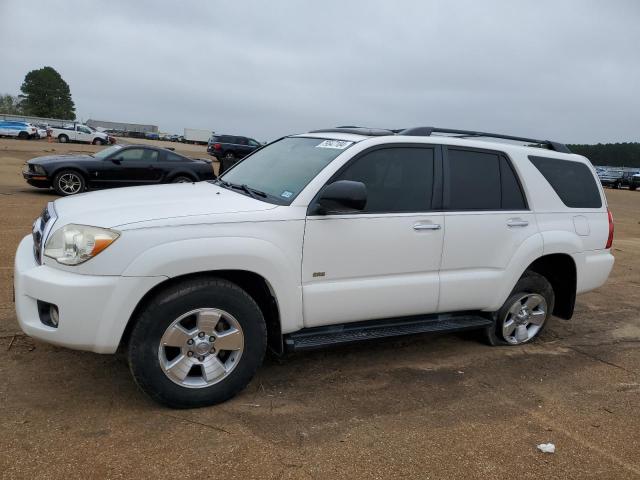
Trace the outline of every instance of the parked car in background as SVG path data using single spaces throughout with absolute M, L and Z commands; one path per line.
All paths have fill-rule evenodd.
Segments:
M 630 190 L 635 190 L 639 188 L 640 188 L 640 173 L 635 173 L 631 178 L 630 180 L 629 187 Z
M 92 155 L 57 155 L 34 158 L 26 162 L 22 175 L 30 185 L 41 188 L 53 188 L 60 195 L 73 195 L 90 189 L 165 183 L 183 183 L 215 179 L 211 161 L 189 158 L 166 149 L 145 145 L 114 145 Z
M 28 122 L 12 121 L 0 121 L 0 136 L 11 137 L 28 140 L 27 139 L 37 138 L 38 133 L 37 128 Z
M 108 354 L 125 350 L 135 382 L 155 400 L 174 407 L 198 407 L 223 402 L 244 389 L 262 363 L 267 347 L 279 354 L 354 342 L 433 332 L 479 329 L 490 345 L 521 346 L 535 340 L 555 316 L 568 320 L 574 315 L 576 295 L 601 287 L 612 269 L 613 219 L 589 161 L 560 143 L 477 132 L 419 127 L 400 131 L 358 128 L 331 128 L 283 138 L 255 152 L 215 182 L 125 189 L 119 192 L 100 192 L 50 202 L 16 251 L 14 277 L 15 300 L 18 322 L 27 335 L 56 345 Z M 499 139 L 520 140 L 528 146 L 507 144 Z M 403 357 L 402 345 L 396 345 L 398 359 Z M 499 141 L 483 141 L 480 137 L 495 136 Z
M 47 136 L 47 132 L 49 128 L 49 126 L 44 124 L 34 124 L 34 126 L 37 129 L 36 138 L 40 139 L 42 138 L 46 138 Z
M 158 140 L 160 139 L 160 135 L 157 133 L 151 132 L 147 132 L 149 133 L 145 133 L 144 138 L 151 140 Z
M 259 142 L 249 137 L 229 135 L 224 135 L 214 134 L 209 139 L 207 148 L 207 152 L 219 160 L 220 164 L 219 174 L 220 174 L 232 167 L 238 161 L 262 146 Z
M 633 171 L 615 170 L 606 170 L 598 175 L 599 178 L 603 186 L 605 186 L 616 189 L 623 187 L 630 187 L 631 183 L 631 178 L 638 172 Z
M 76 122 L 75 124 L 63 127 L 50 127 L 52 137 L 56 139 L 61 143 L 75 142 L 86 143 L 97 145 L 105 145 L 110 143 L 109 136 L 108 134 L 94 130 L 88 126 L 77 123 Z

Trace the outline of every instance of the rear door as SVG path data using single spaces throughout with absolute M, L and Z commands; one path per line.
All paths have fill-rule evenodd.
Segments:
M 436 312 L 439 289 L 438 271 L 440 266 L 444 230 L 442 213 L 437 211 L 441 202 L 441 164 L 440 147 L 434 146 L 401 145 L 374 149 L 359 155 L 345 166 L 329 183 L 339 180 L 351 180 L 363 182 L 367 188 L 367 204 L 364 211 L 324 215 L 312 215 L 307 217 L 304 240 L 302 277 L 304 306 L 304 325 L 308 327 L 382 318 L 397 317 Z
M 491 306 L 505 271 L 518 248 L 527 239 L 538 232 L 535 215 L 530 211 L 518 178 L 509 158 L 503 153 L 490 150 L 455 147 L 444 147 L 444 222 L 446 227 L 440 275 L 440 291 L 439 312 L 485 309 Z M 540 255 L 543 247 L 540 241 Z

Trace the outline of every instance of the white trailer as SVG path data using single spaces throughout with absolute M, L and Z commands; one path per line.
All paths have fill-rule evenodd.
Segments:
M 196 129 L 184 128 L 184 143 L 203 144 L 207 144 L 209 139 L 212 135 L 212 131 L 208 130 Z

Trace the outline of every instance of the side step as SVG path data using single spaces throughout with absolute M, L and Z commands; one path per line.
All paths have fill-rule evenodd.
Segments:
M 351 323 L 303 329 L 299 331 L 284 336 L 285 349 L 291 352 L 316 349 L 328 346 L 345 344 L 368 340 L 424 333 L 439 332 L 450 332 L 487 327 L 492 325 L 492 321 L 477 314 L 463 314 L 465 315 L 447 316 L 429 315 Z

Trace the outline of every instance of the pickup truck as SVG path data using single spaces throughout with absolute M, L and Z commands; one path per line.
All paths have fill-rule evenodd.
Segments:
M 64 127 L 51 127 L 51 136 L 57 139 L 60 143 L 77 142 L 88 143 L 96 145 L 105 145 L 111 142 L 107 134 L 93 130 L 88 126 L 80 124 L 73 124 L 72 126 Z

